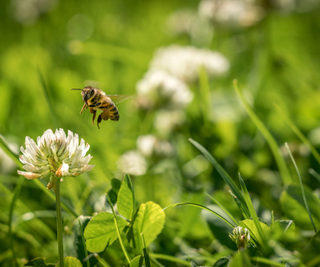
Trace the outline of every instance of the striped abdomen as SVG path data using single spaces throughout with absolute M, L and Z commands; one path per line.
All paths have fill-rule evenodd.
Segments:
M 109 112 L 109 116 L 110 120 L 117 121 L 118 121 L 120 117 L 119 114 L 118 110 L 116 106 L 113 102 L 111 102 L 104 104 L 103 107 L 108 108 Z

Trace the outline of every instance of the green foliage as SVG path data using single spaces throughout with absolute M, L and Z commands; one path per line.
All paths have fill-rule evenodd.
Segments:
M 254 208 L 248 192 L 246 186 L 239 173 L 239 178 L 242 191 L 248 208 L 250 213 L 250 217 L 252 218 L 255 228 L 256 231 L 253 231 L 252 226 L 251 227 L 247 227 L 247 226 L 245 228 L 249 229 L 253 236 L 255 240 L 259 242 L 257 243 L 261 246 L 266 243 L 266 234 L 264 229 L 263 231 L 261 224 Z M 248 225 L 246 224 L 252 221 L 245 220 L 247 221 L 242 221 L 243 224 Z
M 57 266 L 54 264 L 50 264 L 50 263 L 48 264 L 46 263 L 44 258 L 36 258 L 32 260 L 31 260 L 24 265 L 26 267 L 42 267 L 53 266 Z
M 84 236 L 86 240 L 86 246 L 88 251 L 95 252 L 100 252 L 104 250 L 108 246 L 112 244 L 117 238 L 117 234 L 113 219 L 113 214 L 106 212 L 102 212 L 95 216 L 91 219 L 88 225 L 85 229 Z M 125 220 L 118 216 L 115 217 L 117 221 L 119 230 L 121 231 L 129 224 Z
M 143 261 L 143 257 L 139 255 L 140 256 L 136 256 L 135 259 L 134 257 L 130 263 L 130 266 L 133 267 L 142 267 Z
M 86 247 L 84 235 L 84 230 L 88 224 L 92 217 L 86 216 L 80 216 L 74 221 L 73 226 L 74 244 L 76 252 L 77 258 L 78 259 L 82 262 L 84 262 L 86 258 L 86 263 L 84 263 L 84 266 L 88 266 L 92 265 L 93 267 L 96 262 L 96 259 L 91 257 L 88 261 L 88 253 Z
M 250 259 L 249 255 L 245 252 L 238 252 L 234 254 L 234 255 L 230 261 L 230 262 L 228 266 L 233 267 L 241 267 L 250 266 Z
M 248 220 L 248 219 L 240 222 L 240 226 L 244 227 L 242 228 L 246 228 L 250 231 L 250 235 L 252 239 L 256 241 L 256 243 L 260 245 L 262 247 L 265 245 L 266 241 L 266 236 L 270 235 L 270 229 L 265 223 L 259 222 L 258 226 L 257 228 L 257 224 L 252 220 Z
M 126 175 L 124 180 L 118 193 L 118 197 L 117 204 L 118 210 L 121 215 L 126 218 L 131 218 L 133 213 L 133 204 L 134 202 L 133 197 L 132 186 L 130 178 Z
M 200 266 L 316 266 L 320 265 L 319 248 L 320 210 L 319 191 L 320 112 L 319 75 L 320 64 L 319 5 L 316 1 L 236 1 L 254 5 L 260 15 L 252 13 L 248 7 L 241 23 L 234 25 L 240 10 L 232 14 L 232 24 L 221 24 L 218 20 L 199 17 L 202 0 L 196 1 L 130 0 L 92 2 L 84 1 L 35 1 L 0 1 L 2 39 L 0 46 L 0 267 L 55 266 L 58 260 L 55 217 L 55 193 L 45 188 L 49 180 L 25 180 L 17 175 L 17 169 L 22 170 L 19 150 L 27 136 L 35 139 L 48 129 L 62 128 L 76 133 L 90 144 L 90 153 L 95 167 L 91 172 L 75 177 L 66 177 L 61 184 L 64 248 L 65 266 L 151 267 Z M 175 54 L 165 63 L 175 71 L 188 70 L 190 82 L 178 77 L 194 97 L 184 108 L 169 105 L 170 95 L 161 100 L 159 89 L 156 99 L 142 101 L 138 88 L 147 73 L 156 69 L 151 62 L 157 54 L 173 44 L 209 52 L 219 52 L 229 61 L 230 69 L 222 75 L 209 73 L 204 65 L 196 66 L 189 62 L 180 68 Z M 120 121 L 102 121 L 100 130 L 91 124 L 92 114 L 87 110 L 79 114 L 83 102 L 80 92 L 69 90 L 95 83 L 108 94 L 132 95 L 133 97 L 118 105 Z M 238 225 L 249 229 L 251 238 L 247 250 L 240 253 L 229 236 Z M 130 158 L 123 168 L 121 161 L 128 152 L 135 152 L 140 162 Z M 146 135 L 156 140 L 150 150 L 141 141 Z M 283 146 L 287 142 L 295 162 L 293 166 Z M 179 87 L 170 79 L 170 93 Z M 299 184 L 295 184 L 295 173 L 298 168 Z M 176 100 L 183 101 L 182 95 L 176 94 Z M 251 26 L 248 18 L 257 18 Z M 237 178 L 240 171 L 242 178 L 239 183 Z M 166 69 L 165 73 L 178 78 Z M 197 77 L 191 80 L 193 70 Z M 218 63 L 214 59 L 209 66 Z
M 204 210 L 202 214 L 215 238 L 223 245 L 233 250 L 236 250 L 237 248 L 234 242 L 229 238 L 228 237 L 229 233 L 232 232 L 233 228 L 218 217 L 214 215 L 214 214 Z M 223 210 L 217 206 L 215 205 L 209 205 L 208 208 L 225 218 L 227 218 L 231 221 L 227 214 L 225 214 Z
M 300 186 L 295 184 L 289 184 L 286 188 L 282 193 L 280 197 L 280 201 L 282 208 L 286 215 L 294 221 L 296 225 L 303 229 L 307 229 L 309 230 L 313 229 L 312 225 L 310 221 L 309 215 L 304 204 L 303 196 L 302 195 Z M 306 198 L 314 221 L 318 230 L 320 226 L 320 208 L 319 201 L 314 195 L 311 190 L 306 187 L 304 187 Z
M 64 260 L 64 266 L 67 267 L 82 267 L 82 266 L 81 262 L 77 259 L 73 257 L 64 257 L 63 262 Z M 60 265 L 59 263 L 55 266 L 59 267 Z
M 248 216 L 249 212 L 242 194 L 231 178 L 225 171 L 218 163 L 209 153 L 206 149 L 197 142 L 191 139 L 189 139 L 190 142 L 201 151 L 204 155 L 212 164 L 217 170 L 226 183 L 227 183 L 232 190 L 232 192 L 236 197 L 238 199 L 243 211 L 245 212 L 244 216 Z
M 229 262 L 229 258 L 225 257 L 221 258 L 217 261 L 216 262 L 213 266 L 214 267 L 227 267 Z
M 145 240 L 146 246 L 149 246 L 150 244 L 156 237 L 161 231 L 164 225 L 165 221 L 165 214 L 161 207 L 157 204 L 153 202 L 149 201 L 149 202 L 141 204 L 133 220 L 132 233 L 133 231 L 133 237 L 130 241 L 133 247 L 134 247 L 141 251 L 143 246 L 140 235 L 142 232 Z

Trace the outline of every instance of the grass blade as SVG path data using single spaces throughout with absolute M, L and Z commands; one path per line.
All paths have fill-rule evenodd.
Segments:
M 51 100 L 49 96 L 48 89 L 45 82 L 44 78 L 39 68 L 38 67 L 38 72 L 40 79 L 40 80 L 45 97 L 49 107 L 53 122 L 55 128 L 58 128 L 58 122 L 55 110 Z
M 220 202 L 210 195 L 208 193 L 204 192 L 208 197 L 222 209 L 232 220 L 235 224 L 237 227 L 239 224 L 235 218 L 233 216 Z
M 259 257 L 252 257 L 251 260 L 257 262 L 266 264 L 271 266 L 284 267 L 285 265 L 281 263 L 279 263 L 275 261 L 265 258 Z
M 309 207 L 306 199 L 305 192 L 303 186 L 302 179 L 298 168 L 291 152 L 289 147 L 287 143 L 285 143 L 286 148 L 288 152 L 293 163 L 299 178 L 299 181 L 303 198 L 305 206 L 309 215 L 310 220 L 316 234 L 317 230 L 313 220 Z
M 22 186 L 25 180 L 25 178 L 21 176 L 19 179 L 17 184 L 14 190 L 12 199 L 10 204 L 9 215 L 9 220 L 8 222 L 9 230 L 10 246 L 12 251 L 13 259 L 16 265 L 17 265 L 16 258 L 15 249 L 14 251 L 13 243 L 12 224 L 12 220 L 14 208 L 17 200 L 20 194 Z
M 100 257 L 98 253 L 93 253 L 94 256 L 98 261 L 101 265 L 101 266 L 106 267 L 112 267 L 101 257 Z
M 320 155 L 315 148 L 311 143 L 303 134 L 295 125 L 290 119 L 289 117 L 285 115 L 281 108 L 276 104 L 274 103 L 275 106 L 278 112 L 282 117 L 285 122 L 300 139 L 310 150 L 313 155 L 320 165 Z
M 243 93 L 238 84 L 238 83 L 237 79 L 233 81 L 234 87 L 245 109 L 252 120 L 261 133 L 262 133 L 269 145 L 276 161 L 278 167 L 284 184 L 287 184 L 293 181 L 286 166 L 284 159 L 280 155 L 278 146 L 274 138 L 266 127 L 257 116 L 245 98 Z
M 189 137 L 189 141 L 207 158 L 216 169 L 224 180 L 228 185 L 231 189 L 232 192 L 240 202 L 243 207 L 243 209 L 247 216 L 249 216 L 249 212 L 245 202 L 244 198 L 239 189 L 236 185 L 231 178 L 221 166 L 205 148 L 197 142 L 190 138 Z
M 82 224 L 80 218 L 78 218 L 79 225 L 80 229 L 81 239 L 82 239 L 83 249 L 85 254 L 85 258 L 87 259 L 88 257 L 88 253 L 86 248 L 85 239 L 83 233 L 83 229 Z M 88 260 L 86 260 L 86 264 L 87 267 L 90 267 L 90 261 Z
M 177 258 L 173 256 L 162 254 L 149 253 L 152 258 L 166 260 L 170 262 L 180 263 L 178 264 L 182 265 L 191 267 L 190 266 L 190 263 L 184 260 Z
M 261 239 L 263 243 L 266 244 L 266 238 L 261 226 L 260 223 L 259 219 L 256 213 L 251 200 L 250 196 L 248 192 L 245 184 L 239 173 L 239 178 L 241 187 L 246 203 L 249 210 L 255 226 L 257 230 L 260 237 L 260 241 Z M 263 248 L 263 244 L 259 244 L 262 246 Z
M 0 133 L 0 146 L 3 150 L 15 163 L 19 168 L 22 168 L 23 164 L 21 163 L 19 159 L 19 155 L 12 151 L 7 144 L 3 136 Z
M 163 210 L 165 210 L 169 208 L 178 206 L 183 205 L 187 205 L 200 208 L 208 211 L 214 214 L 225 222 L 230 226 L 233 228 L 236 226 L 231 222 L 229 222 L 229 220 L 225 218 L 221 215 L 214 211 L 202 205 L 193 203 L 183 202 L 178 203 L 172 204 L 164 208 Z
M 311 168 L 310 170 L 309 168 L 309 173 L 313 176 L 320 182 L 320 174 L 315 171 L 315 170 Z
M 209 114 L 211 114 L 211 110 L 210 109 L 212 105 L 211 103 L 210 90 L 209 82 L 207 73 L 205 68 L 203 67 L 205 66 L 201 66 L 199 69 L 199 74 L 200 90 L 200 94 L 202 105 L 201 104 L 203 115 L 204 121 L 206 124 L 209 120 Z

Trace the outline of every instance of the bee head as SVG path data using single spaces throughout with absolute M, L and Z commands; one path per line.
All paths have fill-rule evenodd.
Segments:
M 87 103 L 87 102 L 94 94 L 95 90 L 90 86 L 87 86 L 83 88 L 81 93 L 82 95 L 83 101 Z

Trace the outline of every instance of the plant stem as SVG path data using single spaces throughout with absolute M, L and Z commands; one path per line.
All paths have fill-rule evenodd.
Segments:
M 61 210 L 60 191 L 60 178 L 57 178 L 56 181 L 56 201 L 57 219 L 57 233 L 58 243 L 59 261 L 59 267 L 64 267 L 63 256 L 63 238 L 62 219 Z
M 129 266 L 131 266 L 131 259 L 130 259 L 126 250 L 123 244 L 120 234 L 118 226 L 117 220 L 113 207 L 112 203 L 110 199 L 107 194 L 107 196 L 106 196 L 112 210 L 113 215 L 114 219 L 114 222 L 116 230 L 119 240 L 122 250 L 128 262 Z

